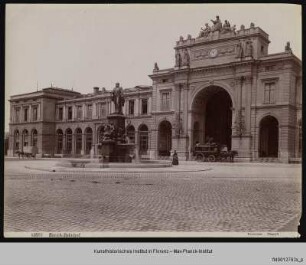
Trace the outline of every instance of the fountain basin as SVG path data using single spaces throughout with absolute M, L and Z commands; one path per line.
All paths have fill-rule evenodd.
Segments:
M 56 165 L 57 167 L 72 168 L 156 168 L 171 167 L 172 165 L 171 161 L 159 160 L 144 160 L 136 161 L 131 163 L 109 162 L 100 162 L 99 159 L 84 159 L 75 158 L 71 159 L 63 159 L 59 161 Z

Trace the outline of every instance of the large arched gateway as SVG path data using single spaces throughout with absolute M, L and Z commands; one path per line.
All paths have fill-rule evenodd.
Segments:
M 193 139 L 193 145 L 197 142 L 204 143 L 208 141 L 212 141 L 217 143 L 226 145 L 230 151 L 231 147 L 232 129 L 232 101 L 230 96 L 226 90 L 218 86 L 211 86 L 201 90 L 195 97 L 192 106 L 192 117 Z

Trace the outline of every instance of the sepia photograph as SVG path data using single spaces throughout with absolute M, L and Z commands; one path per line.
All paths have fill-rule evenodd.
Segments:
M 157 237 L 223 237 L 298 238 L 302 204 L 302 30 L 301 6 L 291 4 L 117 4 L 6 4 L 5 28 L 5 127 L 4 188 L 4 236 L 8 238 Z

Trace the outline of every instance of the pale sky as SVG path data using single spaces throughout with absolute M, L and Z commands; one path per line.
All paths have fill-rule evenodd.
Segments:
M 290 41 L 293 52 L 297 57 L 302 58 L 301 35 L 301 6 L 284 4 L 196 4 L 122 5 L 88 5 L 8 4 L 6 8 L 6 77 L 5 84 L 6 116 L 5 131 L 8 131 L 9 107 L 8 99 L 12 95 L 36 91 L 38 85 L 39 89 L 49 87 L 52 81 L 54 86 L 74 90 L 83 93 L 91 93 L 94 86 L 104 87 L 109 90 L 113 88 L 116 82 L 120 82 L 124 88 L 133 87 L 137 85 L 151 85 L 151 79 L 147 76 L 152 73 L 154 62 L 158 63 L 160 69 L 174 67 L 174 46 L 180 35 L 186 37 L 189 33 L 194 37 L 198 36 L 201 27 L 212 19 L 218 14 L 223 22 L 226 18 L 232 25 L 236 24 L 238 30 L 243 23 L 247 29 L 252 21 L 270 35 L 269 53 L 283 52 L 286 41 Z

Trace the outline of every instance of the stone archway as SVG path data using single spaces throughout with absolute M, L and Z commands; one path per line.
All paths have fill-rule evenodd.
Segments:
M 163 121 L 159 124 L 158 133 L 158 155 L 161 156 L 170 156 L 170 154 L 172 146 L 172 126 L 170 122 L 168 121 Z
M 69 127 L 68 129 L 66 129 L 65 133 L 66 141 L 65 145 L 66 149 L 65 152 L 68 154 L 72 154 L 72 145 L 73 147 L 72 140 L 73 138 L 72 131 Z
M 192 107 L 192 121 L 193 139 L 192 143 L 198 142 L 202 144 L 208 141 L 212 141 L 219 144 L 223 144 L 227 146 L 230 151 L 232 143 L 232 108 L 233 104 L 232 99 L 229 93 L 224 88 L 217 86 L 212 85 L 201 90 L 196 94 L 193 100 Z
M 56 134 L 56 152 L 57 154 L 61 154 L 63 153 L 64 145 L 64 138 L 63 131 L 61 129 L 57 129 Z
M 146 155 L 148 153 L 149 143 L 149 132 L 148 128 L 145 124 L 141 124 L 138 129 L 139 137 L 139 154 L 142 155 Z
M 260 121 L 259 140 L 259 157 L 278 157 L 278 141 L 279 143 L 278 120 L 274 117 L 269 115 L 265 117 Z
M 90 154 L 91 149 L 93 144 L 93 130 L 89 127 L 87 127 L 84 132 L 85 132 L 85 153 L 86 155 Z

